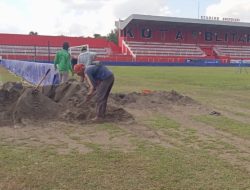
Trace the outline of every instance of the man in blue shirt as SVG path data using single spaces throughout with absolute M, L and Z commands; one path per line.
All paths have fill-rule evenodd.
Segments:
M 96 117 L 92 120 L 95 121 L 100 121 L 104 119 L 105 117 L 106 110 L 108 97 L 112 88 L 114 81 L 114 76 L 112 72 L 105 66 L 101 64 L 93 65 L 88 65 L 86 68 L 85 66 L 81 64 L 77 64 L 74 68 L 75 73 L 83 78 L 85 77 L 89 85 L 89 90 L 87 96 L 87 100 L 90 100 L 93 95 L 96 94 Z

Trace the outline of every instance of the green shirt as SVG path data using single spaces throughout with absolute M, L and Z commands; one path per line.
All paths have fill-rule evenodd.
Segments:
M 70 70 L 72 73 L 72 69 L 70 59 L 70 55 L 67 50 L 61 49 L 63 50 L 58 51 L 56 54 L 54 61 L 54 65 L 57 66 L 58 69 L 61 73 L 61 71 L 65 72 L 69 72 Z

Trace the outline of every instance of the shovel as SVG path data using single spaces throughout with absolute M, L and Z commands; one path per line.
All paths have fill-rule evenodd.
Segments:
M 50 71 L 52 69 L 48 69 L 47 71 L 41 79 L 35 88 L 34 90 L 33 88 L 32 94 L 36 94 L 38 92 L 38 88 L 39 88 L 41 84 L 44 80 Z

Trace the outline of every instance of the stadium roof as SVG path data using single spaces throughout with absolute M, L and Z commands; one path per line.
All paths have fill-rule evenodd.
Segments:
M 168 17 L 160 16 L 142 15 L 137 14 L 133 14 L 128 17 L 128 18 L 124 20 L 116 21 L 115 25 L 116 25 L 117 28 L 122 30 L 133 20 L 151 21 L 166 22 L 181 23 L 185 23 L 190 24 L 190 23 L 194 24 L 211 25 L 224 26 L 243 27 L 250 27 L 250 23 L 242 22 L 232 22 L 228 21 L 212 20 L 196 19 L 186 18 Z

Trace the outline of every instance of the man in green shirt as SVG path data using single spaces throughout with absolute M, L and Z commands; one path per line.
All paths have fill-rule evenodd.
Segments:
M 59 69 L 59 77 L 60 83 L 63 83 L 67 81 L 68 79 L 69 73 L 71 70 L 72 75 L 74 74 L 72 69 L 71 64 L 70 55 L 68 51 L 69 47 L 69 43 L 68 42 L 64 42 L 63 45 L 63 49 L 57 52 L 54 60 L 54 64 L 55 70 Z

